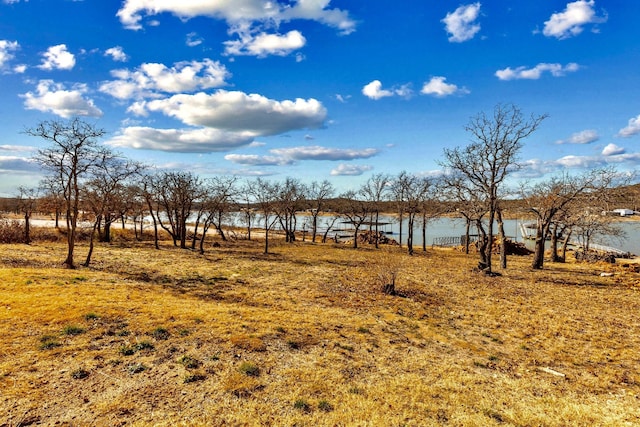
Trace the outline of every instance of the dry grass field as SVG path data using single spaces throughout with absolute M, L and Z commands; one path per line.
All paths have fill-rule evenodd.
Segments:
M 267 426 L 625 426 L 640 425 L 640 275 L 621 265 L 587 264 L 548 264 L 542 272 L 529 270 L 530 257 L 510 257 L 510 268 L 494 279 L 471 271 L 477 259 L 452 250 L 433 250 L 410 257 L 398 249 L 380 250 L 316 244 L 274 242 L 270 255 L 262 255 L 262 242 L 227 242 L 203 255 L 171 247 L 168 241 L 157 251 L 149 244 L 120 241 L 96 247 L 93 266 L 69 271 L 59 267 L 66 250 L 62 244 L 0 245 L 0 426 L 52 425 Z M 384 295 L 379 289 L 389 271 L 398 271 L 397 296 Z M 79 262 L 87 247 L 78 246 Z

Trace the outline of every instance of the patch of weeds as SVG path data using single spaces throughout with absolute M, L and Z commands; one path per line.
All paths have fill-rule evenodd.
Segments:
M 42 350 L 48 350 L 61 346 L 61 344 L 57 341 L 55 336 L 50 335 L 45 335 L 40 338 L 40 344 L 39 348 Z
M 119 351 L 121 355 L 126 356 L 130 356 L 134 354 L 135 354 L 136 350 L 132 346 L 124 345 L 122 346 L 121 346 Z
M 204 320 L 202 318 L 198 317 L 194 318 L 194 320 L 195 324 L 199 324 L 204 323 Z
M 72 283 L 82 282 L 86 282 L 88 279 L 86 277 L 82 276 L 77 276 L 72 279 Z
M 205 380 L 207 375 L 196 373 L 193 374 L 189 374 L 185 376 L 183 381 L 185 384 L 190 383 L 201 381 Z
M 357 387 L 353 387 L 348 390 L 349 393 L 358 395 L 362 395 L 364 394 L 364 390 L 360 388 Z
M 186 328 L 183 328 L 178 331 L 179 335 L 183 337 L 187 336 L 191 334 L 191 332 L 190 330 Z
M 74 379 L 83 379 L 89 376 L 89 371 L 81 368 L 71 372 L 71 377 Z
M 326 400 L 321 400 L 318 404 L 318 409 L 325 412 L 329 412 L 333 410 L 334 409 L 332 405 Z
M 108 361 L 108 364 L 114 367 L 119 365 L 123 362 L 119 359 L 113 359 Z
M 152 350 L 155 348 L 153 344 L 149 341 L 144 340 L 135 344 L 133 347 L 136 351 L 148 350 Z
M 501 414 L 497 411 L 493 409 L 486 409 L 483 411 L 486 416 L 493 419 L 499 423 L 503 423 L 506 421 L 505 420 L 502 414 Z
M 243 362 L 238 369 L 242 373 L 248 376 L 256 377 L 260 375 L 260 370 L 258 366 L 253 363 L 249 362 Z
M 148 369 L 144 364 L 140 363 L 133 363 L 135 364 L 131 364 L 126 367 L 126 371 L 130 374 L 135 374 L 140 373 Z
M 300 343 L 294 340 L 287 340 L 287 344 L 290 349 L 296 350 L 300 349 Z
M 197 359 L 187 355 L 181 357 L 178 361 L 181 364 L 186 368 L 189 369 L 195 369 L 201 366 L 201 362 Z
M 367 328 L 365 327 L 359 327 L 357 330 L 358 333 L 368 334 L 372 332 Z
M 281 333 L 286 333 L 286 329 L 280 326 L 279 326 L 275 328 L 276 332 Z
M 130 335 L 130 331 L 124 329 L 117 332 L 117 336 L 124 337 Z
M 297 399 L 294 403 L 294 405 L 293 405 L 295 409 L 300 410 L 307 413 L 311 411 L 311 406 L 308 402 L 303 399 Z
M 64 327 L 62 331 L 63 335 L 70 335 L 72 336 L 79 335 L 85 332 L 86 331 L 82 328 L 74 325 L 69 325 L 65 327 Z
M 86 321 L 97 320 L 101 317 L 99 315 L 93 312 L 91 312 L 86 314 L 85 315 L 84 317 Z
M 219 353 L 217 353 L 213 355 L 208 358 L 212 361 L 216 361 L 220 360 L 220 356 Z
M 33 283 L 33 281 L 31 280 L 27 280 L 25 283 L 25 285 L 29 285 Z
M 341 349 L 352 352 L 354 351 L 354 347 L 353 346 L 344 344 L 336 343 L 336 347 L 337 347 Z
M 168 339 L 170 335 L 167 329 L 166 329 L 162 327 L 158 327 L 151 332 L 151 336 L 157 340 L 166 340 Z
M 492 355 L 488 357 L 489 360 L 493 362 L 495 362 L 499 361 L 499 357 L 494 355 Z

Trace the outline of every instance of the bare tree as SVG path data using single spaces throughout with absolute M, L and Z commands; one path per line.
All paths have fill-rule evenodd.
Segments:
M 276 214 L 277 210 L 278 196 L 280 192 L 280 185 L 277 183 L 272 183 L 257 177 L 255 181 L 249 183 L 247 189 L 261 213 L 263 217 L 265 240 L 264 253 L 268 255 L 269 245 L 269 233 L 279 218 Z
M 281 227 L 285 234 L 285 241 L 291 243 L 295 242 L 295 234 L 297 227 L 297 218 L 296 213 L 303 209 L 303 203 L 306 197 L 306 186 L 296 179 L 287 177 L 283 183 L 279 186 L 278 199 L 275 205 L 275 212 Z
M 92 178 L 85 183 L 82 193 L 85 205 L 89 206 L 94 215 L 94 223 L 91 231 L 89 250 L 83 266 L 89 266 L 94 248 L 94 242 L 96 231 L 101 234 L 100 241 L 111 242 L 111 226 L 126 197 L 126 180 L 138 172 L 141 166 L 137 163 L 125 160 L 113 154 L 104 157 L 102 161 L 96 165 Z M 104 233 L 99 232 L 100 224 L 104 220 Z
M 156 217 L 160 226 L 169 233 L 176 247 L 180 241 L 180 248 L 186 249 L 187 230 L 187 223 L 192 212 L 194 204 L 201 196 L 202 186 L 202 182 L 200 178 L 191 172 L 164 172 L 160 174 L 158 181 L 154 183 L 154 190 L 157 196 L 159 204 L 162 208 L 167 217 L 158 214 Z
M 67 229 L 67 256 L 62 264 L 68 268 L 75 268 L 74 256 L 80 201 L 80 190 L 84 181 L 90 177 L 96 165 L 103 161 L 104 157 L 110 153 L 108 149 L 98 144 L 98 140 L 105 135 L 105 131 L 79 119 L 75 118 L 67 122 L 57 121 L 43 121 L 33 128 L 25 129 L 26 134 L 42 138 L 52 144 L 50 148 L 39 150 L 35 157 L 36 161 L 54 177 L 62 191 L 62 196 L 65 202 L 65 209 Z
M 609 224 L 608 218 L 600 214 L 606 202 L 606 194 L 617 174 L 613 168 L 588 171 L 578 175 L 572 175 L 564 173 L 530 186 L 522 186 L 521 193 L 522 197 L 536 217 L 536 234 L 532 269 L 543 269 L 545 242 L 551 235 L 552 241 L 552 259 L 557 259 L 557 237 L 560 230 L 566 232 L 578 229 L 583 237 L 588 250 L 588 243 L 593 232 L 603 229 L 605 232 L 615 234 L 613 230 L 608 227 L 602 228 L 603 224 Z
M 369 203 L 364 199 L 362 188 L 358 194 L 352 190 L 342 194 L 340 198 L 339 212 L 347 219 L 347 223 L 353 227 L 353 248 L 358 249 L 358 236 L 359 230 L 362 225 L 367 219 L 371 211 Z
M 324 212 L 327 199 L 331 198 L 335 192 L 333 185 L 327 180 L 321 182 L 313 181 L 308 189 L 308 200 L 311 205 L 312 227 L 312 242 L 315 243 L 318 229 L 318 217 Z
M 379 217 L 383 202 L 387 197 L 392 180 L 390 176 L 382 173 L 378 173 L 369 178 L 365 183 L 361 190 L 371 207 L 372 222 L 374 226 L 374 230 L 375 247 L 379 249 Z
M 493 229 L 503 184 L 509 173 L 518 167 L 518 155 L 523 143 L 523 139 L 529 136 L 536 130 L 547 115 L 536 116 L 532 115 L 528 120 L 524 118 L 519 108 L 513 105 L 507 105 L 497 104 L 491 116 L 481 113 L 471 119 L 464 129 L 472 134 L 472 142 L 464 148 L 445 149 L 443 165 L 446 169 L 460 173 L 468 183 L 469 187 L 479 193 L 486 204 L 488 215 L 486 243 L 484 247 L 484 254 L 479 264 L 479 268 L 491 274 L 492 267 L 491 258 L 493 235 Z
M 32 215 L 37 205 L 38 199 L 38 191 L 37 189 L 20 186 L 18 189 L 17 206 L 23 215 L 24 221 L 24 243 L 28 245 L 31 243 L 30 225 L 31 214 Z

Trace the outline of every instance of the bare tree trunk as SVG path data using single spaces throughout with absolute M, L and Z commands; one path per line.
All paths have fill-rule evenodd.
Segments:
M 497 216 L 497 220 L 499 228 L 499 233 L 501 242 L 500 249 L 500 262 L 502 270 L 507 268 L 507 260 L 506 247 L 507 243 L 506 240 L 506 236 L 504 228 L 504 222 L 502 216 L 502 212 L 500 208 L 496 212 Z
M 83 265 L 84 267 L 88 267 L 90 264 L 93 251 L 94 247 L 94 243 L 96 231 L 98 225 L 101 221 L 102 217 L 98 216 L 95 221 L 91 232 L 90 239 L 89 250 L 85 261 Z
M 553 227 L 551 234 L 551 262 L 559 262 L 558 250 L 558 227 L 556 223 L 555 224 L 554 222 Z

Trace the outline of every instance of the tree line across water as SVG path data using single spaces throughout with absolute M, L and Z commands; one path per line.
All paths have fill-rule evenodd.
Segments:
M 334 186 L 327 180 L 306 184 L 293 177 L 278 181 L 259 178 L 243 181 L 233 175 L 204 179 L 191 172 L 158 170 L 126 158 L 100 143 L 105 131 L 78 118 L 67 121 L 44 121 L 24 132 L 49 142 L 49 147 L 38 151 L 34 159 L 47 173 L 38 188 L 19 188 L 15 208 L 24 215 L 24 242 L 30 243 L 29 220 L 35 211 L 55 214 L 56 227 L 64 220 L 68 250 L 63 266 L 75 268 L 75 247 L 81 215 L 92 222 L 88 252 L 83 265 L 90 265 L 95 239 L 106 242 L 111 241 L 111 227 L 117 221 L 132 220 L 136 237 L 141 234 L 145 217 L 152 221 L 156 249 L 162 229 L 170 236 L 176 246 L 204 251 L 207 234 L 213 229 L 223 239 L 227 239 L 223 226 L 232 213 L 241 212 L 249 240 L 253 229 L 259 227 L 263 229 L 264 252 L 268 254 L 270 234 L 277 225 L 284 233 L 286 241 L 295 242 L 299 212 L 304 211 L 310 216 L 311 240 L 326 240 L 328 231 L 340 220 L 352 229 L 354 249 L 358 247 L 358 232 L 367 224 L 373 232 L 374 246 L 379 247 L 379 214 L 393 212 L 397 215 L 402 242 L 402 224 L 406 223 L 406 247 L 409 254 L 414 252 L 414 232 L 421 227 L 423 238 L 430 219 L 452 212 L 466 219 L 467 246 L 470 227 L 478 229 L 479 270 L 493 275 L 494 236 L 505 243 L 504 220 L 506 207 L 518 198 L 520 207 L 529 213 L 536 223 L 535 246 L 532 268 L 543 268 L 546 239 L 552 238 L 552 261 L 560 261 L 558 236 L 565 235 L 564 248 L 571 233 L 580 233 L 587 241 L 596 233 L 615 233 L 607 218 L 600 214 L 621 195 L 615 191 L 632 178 L 611 168 L 597 169 L 572 175 L 565 172 L 535 183 L 523 183 L 517 188 L 507 186 L 507 177 L 519 168 L 518 157 L 525 139 L 539 127 L 547 115 L 525 117 L 517 106 L 498 104 L 490 114 L 480 113 L 471 119 L 465 128 L 473 136 L 467 146 L 444 150 L 440 163 L 445 173 L 435 177 L 402 172 L 396 175 L 377 173 L 358 188 L 338 194 Z M 329 211 L 333 214 L 319 237 L 318 219 Z M 500 244 L 500 266 L 507 268 L 506 245 Z

